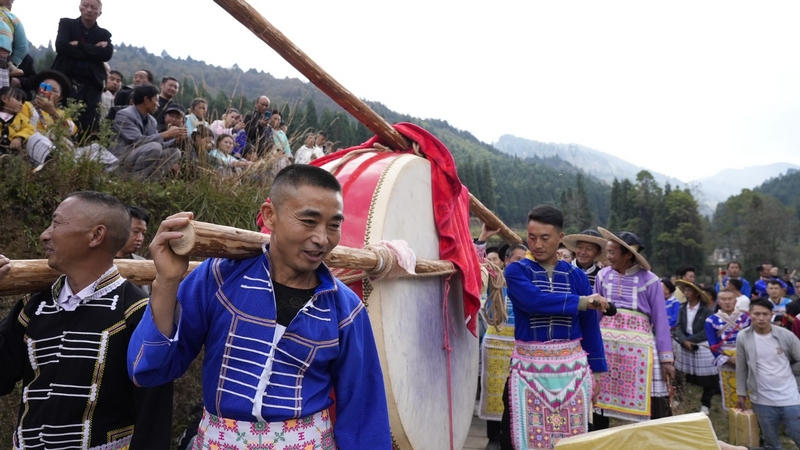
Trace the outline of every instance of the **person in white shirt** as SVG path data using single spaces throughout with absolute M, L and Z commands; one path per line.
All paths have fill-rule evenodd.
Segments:
M 763 298 L 750 301 L 751 327 L 742 330 L 737 337 L 736 369 L 738 406 L 744 409 L 745 401 L 749 398 L 759 423 L 765 443 L 767 448 L 782 449 L 779 437 L 779 424 L 783 424 L 786 432 L 796 445 L 800 446 L 800 392 L 798 392 L 798 377 L 800 377 L 800 340 L 789 331 L 779 326 L 772 326 L 773 306 L 769 300 Z
M 294 164 L 308 164 L 312 161 L 325 155 L 320 147 L 315 146 L 316 135 L 313 133 L 307 133 L 304 145 L 299 149 L 295 151 L 294 158 Z
M 729 279 L 727 284 L 725 290 L 732 292 L 736 295 L 736 300 L 735 309 L 740 311 L 749 312 L 750 298 L 741 291 L 743 284 L 741 280 L 737 279 Z

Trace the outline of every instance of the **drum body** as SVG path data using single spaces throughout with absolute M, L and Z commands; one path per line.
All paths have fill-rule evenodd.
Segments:
M 466 441 L 474 409 L 478 367 L 478 341 L 464 325 L 463 291 L 460 277 L 456 274 L 451 278 L 446 310 L 444 306 L 445 277 L 417 277 L 392 280 L 354 282 L 350 286 L 366 302 L 379 353 L 383 373 L 392 432 L 397 446 L 404 450 L 441 450 L 450 448 L 449 397 L 452 402 L 454 448 L 460 449 Z M 358 248 L 385 240 L 406 240 L 419 258 L 439 259 L 439 241 L 433 213 L 430 162 L 415 155 L 371 152 L 359 155 L 341 166 L 335 173 L 343 188 L 345 220 L 342 229 L 341 245 Z M 450 329 L 449 343 L 452 351 L 449 360 L 445 348 L 445 319 Z M 450 370 L 451 397 L 448 388 L 448 363 Z M 330 171 L 336 160 L 323 166 Z

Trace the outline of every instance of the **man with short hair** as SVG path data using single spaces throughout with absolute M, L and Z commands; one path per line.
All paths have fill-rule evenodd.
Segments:
M 158 98 L 159 104 L 154 116 L 156 119 L 159 130 L 160 129 L 165 126 L 164 111 L 168 105 L 172 103 L 174 98 L 177 94 L 180 86 L 178 80 L 170 76 L 165 76 L 161 81 L 160 93 Z
M 308 133 L 306 136 L 305 142 L 303 146 L 295 152 L 294 161 L 295 164 L 308 164 L 312 161 L 325 155 L 320 148 L 315 146 L 315 133 Z
M 140 388 L 130 381 L 126 371 L 126 357 L 131 333 L 141 319 L 148 301 L 146 294 L 121 276 L 114 264 L 114 256 L 129 238 L 130 218 L 124 205 L 112 196 L 96 192 L 78 192 L 69 195 L 54 212 L 51 224 L 40 236 L 49 266 L 62 274 L 50 289 L 26 296 L 15 304 L 0 326 L 0 394 L 5 395 L 13 391 L 21 379 L 23 392 L 17 426 L 13 436 L 13 448 L 138 449 L 170 449 L 172 402 L 172 384 L 152 388 Z
M 269 109 L 270 103 L 270 99 L 265 96 L 260 96 L 256 101 L 254 107 L 254 111 L 246 115 L 244 120 L 245 126 L 245 130 L 247 134 L 248 142 L 259 157 L 263 157 L 266 153 L 272 144 L 271 140 L 270 113 Z
M 136 206 L 129 206 L 128 211 L 131 218 L 131 230 L 129 238 L 125 245 L 116 253 L 115 258 L 141 260 L 146 259 L 136 254 L 142 246 L 147 229 L 147 224 L 149 221 L 149 215 L 142 209 Z
M 762 263 L 755 269 L 759 277 L 759 279 L 755 282 L 753 291 L 750 295 L 754 298 L 764 297 L 768 296 L 767 291 L 767 283 L 772 277 L 770 273 L 772 265 L 768 263 Z
M 123 77 L 119 71 L 110 69 L 110 66 L 106 78 L 105 88 L 102 95 L 103 113 L 104 111 L 103 118 L 107 113 L 114 105 L 114 99 L 117 92 L 121 89 Z
M 789 296 L 795 295 L 794 287 L 790 277 L 788 273 L 788 269 L 785 269 L 784 278 L 782 279 L 779 275 L 779 268 L 773 265 L 770 269 L 770 278 L 776 280 L 780 282 L 784 290 L 784 295 Z
M 737 261 L 730 261 L 727 266 L 727 276 L 722 279 L 722 285 L 717 281 L 715 288 L 717 292 L 720 292 L 726 288 L 729 280 L 734 279 L 740 280 L 741 284 L 740 292 L 749 298 L 751 293 L 751 287 L 749 281 L 741 277 L 741 264 Z
M 527 242 L 531 257 L 509 264 L 505 271 L 508 295 L 513 305 L 515 344 L 510 364 L 510 373 L 504 397 L 503 427 L 501 441 L 501 449 L 544 448 L 552 448 L 562 438 L 587 432 L 592 401 L 598 387 L 593 378 L 608 370 L 596 311 L 606 312 L 608 301 L 601 296 L 593 293 L 586 274 L 578 268 L 558 259 L 557 252 L 563 237 L 564 216 L 560 209 L 547 205 L 540 205 L 531 210 L 527 219 Z M 558 392 L 551 392 L 553 378 L 559 378 Z
M 774 313 L 774 319 L 776 324 L 781 324 L 786 313 L 786 306 L 792 301 L 783 295 L 784 293 L 783 287 L 779 280 L 771 279 L 767 283 L 767 299 L 772 304 Z
M 143 85 L 148 84 L 154 84 L 154 75 L 150 70 L 146 69 L 140 69 L 134 73 L 133 79 L 132 88 Z
M 392 449 L 392 444 L 383 377 L 369 318 L 361 298 L 333 276 L 323 261 L 339 242 L 344 218 L 341 187 L 335 177 L 323 169 L 308 165 L 291 165 L 277 174 L 271 187 L 270 200 L 261 206 L 261 216 L 272 237 L 259 255 L 245 259 L 207 259 L 181 282 L 190 258 L 174 254 L 168 242 L 183 236 L 177 230 L 189 223 L 192 213 L 178 213 L 163 221 L 149 248 L 158 271 L 145 317 L 133 334 L 128 356 L 129 374 L 138 385 L 154 386 L 180 377 L 204 346 L 203 373 L 203 393 L 205 408 L 194 448 L 218 448 L 272 447 L 287 448 Z M 336 396 L 336 423 L 332 426 L 329 411 L 332 388 Z
M 79 6 L 81 16 L 76 19 L 64 18 L 60 19 L 55 45 L 57 54 L 51 68 L 65 74 L 78 88 L 72 92 L 72 98 L 87 105 L 78 120 L 81 133 L 93 132 L 100 120 L 98 110 L 107 74 L 103 63 L 109 61 L 113 54 L 113 46 L 111 42 L 111 33 L 97 25 L 97 19 L 102 13 L 102 2 L 98 0 L 81 0 Z
M 132 97 L 133 104 L 117 112 L 113 126 L 118 135 L 118 145 L 110 150 L 119 159 L 121 168 L 140 178 L 149 178 L 160 179 L 167 175 L 171 170 L 175 171 L 180 170 L 177 166 L 180 156 L 180 151 L 174 147 L 174 139 L 179 138 L 186 139 L 187 133 L 185 128 L 171 128 L 161 133 L 157 132 L 156 121 L 152 115 L 158 107 L 158 89 L 151 85 L 143 85 L 135 88 Z
M 664 297 L 659 278 L 649 270 L 649 264 L 642 254 L 644 246 L 640 237 L 632 232 L 624 231 L 614 234 L 602 228 L 598 228 L 601 234 L 607 239 L 606 250 L 609 266 L 603 268 L 596 277 L 595 292 L 609 299 L 616 306 L 617 315 L 602 317 L 600 324 L 609 363 L 609 370 L 602 378 L 601 389 L 596 406 L 595 430 L 609 427 L 609 417 L 633 421 L 643 421 L 670 416 L 668 381 L 675 376 L 673 348 Z M 648 368 L 640 376 L 628 377 L 638 368 Z
M 772 305 L 767 299 L 762 298 L 751 301 L 750 310 L 751 326 L 739 332 L 736 344 L 736 386 L 739 408 L 744 409 L 749 398 L 758 421 L 767 448 L 780 449 L 779 427 L 782 422 L 787 433 L 796 445 L 800 447 L 800 394 L 797 387 L 800 382 L 800 341 L 792 332 L 771 324 L 773 315 Z
M 737 279 L 733 278 L 728 281 L 725 290 L 733 293 L 736 298 L 736 302 L 735 309 L 742 312 L 749 312 L 749 307 L 750 299 L 747 295 L 746 297 L 741 290 L 743 285 L 742 279 Z

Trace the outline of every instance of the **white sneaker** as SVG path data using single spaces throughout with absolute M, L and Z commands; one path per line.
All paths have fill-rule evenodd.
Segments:
M 700 412 L 706 415 L 709 415 L 709 408 L 705 406 L 701 406 Z

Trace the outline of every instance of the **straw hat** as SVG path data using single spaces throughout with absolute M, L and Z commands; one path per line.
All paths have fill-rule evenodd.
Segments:
M 623 246 L 634 255 L 636 263 L 644 269 L 650 271 L 650 266 L 647 261 L 639 252 L 644 250 L 643 242 L 639 236 L 633 233 L 626 231 L 622 231 L 616 234 L 610 232 L 602 227 L 598 227 L 599 232 L 606 238 L 614 241 Z
M 701 300 L 707 305 L 713 304 L 713 301 L 709 295 L 703 289 L 691 282 L 682 279 L 678 279 L 675 283 L 678 285 L 686 287 L 691 288 L 697 292 Z
M 591 229 L 587 229 L 578 234 L 573 234 L 565 236 L 562 240 L 563 245 L 568 249 L 574 253 L 577 253 L 577 248 L 578 242 L 588 242 L 597 245 L 600 250 L 595 257 L 594 261 L 604 261 L 606 257 L 606 245 L 608 240 L 600 235 L 597 231 Z

